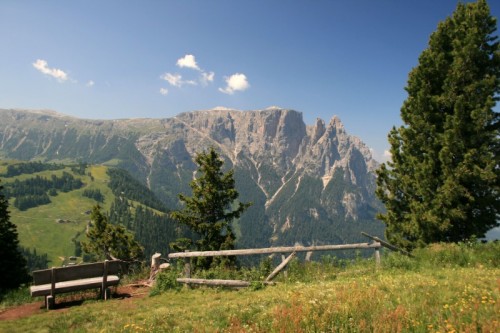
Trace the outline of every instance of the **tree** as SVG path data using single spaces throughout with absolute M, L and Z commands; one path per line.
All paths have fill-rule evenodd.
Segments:
M 109 223 L 107 217 L 100 212 L 101 206 L 97 205 L 93 209 L 91 215 L 91 224 L 86 231 L 87 240 L 81 243 L 83 251 L 94 256 L 94 258 L 99 260 L 108 259 L 119 259 L 129 261 L 141 259 L 143 255 L 143 250 L 139 243 L 135 240 L 133 235 L 121 225 L 114 225 Z
M 190 182 L 193 196 L 191 198 L 180 193 L 179 198 L 185 205 L 183 209 L 171 213 L 171 217 L 187 227 L 197 235 L 198 239 L 194 240 L 182 239 L 172 245 L 178 249 L 188 248 L 194 245 L 197 250 L 201 251 L 234 249 L 235 237 L 230 225 L 233 220 L 238 218 L 252 203 L 235 203 L 239 195 L 235 188 L 234 173 L 233 169 L 225 173 L 221 170 L 224 163 L 213 147 L 208 151 L 204 151 L 196 155 L 195 162 L 197 163 L 199 176 Z M 207 269 L 213 261 L 208 258 L 202 258 L 197 265 Z
M 496 20 L 491 15 L 486 1 L 480 0 L 475 3 L 459 4 L 452 16 L 439 24 L 437 30 L 431 35 L 428 47 L 419 57 L 419 64 L 410 73 L 406 89 L 408 96 L 401 109 L 401 115 L 404 125 L 391 130 L 388 136 L 391 147 L 392 161 L 382 165 L 378 172 L 378 183 L 377 194 L 386 207 L 386 212 L 378 217 L 387 225 L 386 234 L 389 241 L 408 249 L 434 242 L 454 242 L 464 240 L 473 236 L 482 237 L 490 229 L 498 225 L 499 209 L 499 113 L 493 111 L 500 91 L 500 46 L 493 34 L 496 30 Z
M 29 279 L 28 273 L 26 267 L 26 261 L 21 252 L 20 252 L 17 229 L 16 225 L 10 221 L 10 214 L 8 210 L 8 202 L 3 193 L 3 186 L 0 185 L 0 292 L 5 290 L 17 288 L 23 283 L 27 282 Z

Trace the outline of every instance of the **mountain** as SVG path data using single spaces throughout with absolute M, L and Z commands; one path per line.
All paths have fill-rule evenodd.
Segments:
M 117 166 L 124 169 L 146 185 L 170 208 L 178 207 L 177 193 L 191 193 L 188 185 L 196 170 L 192 157 L 198 152 L 213 145 L 225 160 L 227 168 L 234 168 L 237 187 L 242 201 L 250 201 L 254 204 L 235 225 L 239 247 L 300 244 L 342 243 L 360 240 L 359 230 L 382 235 L 384 226 L 373 216 L 383 208 L 375 196 L 375 170 L 378 164 L 372 157 L 369 148 L 359 139 L 348 134 L 340 120 L 334 116 L 328 124 L 319 118 L 313 126 L 306 125 L 300 112 L 274 107 L 263 110 L 240 111 L 223 108 L 183 113 L 171 118 L 158 119 L 85 120 L 59 114 L 51 111 L 0 110 L 0 157 L 25 160 L 62 161 L 80 161 Z

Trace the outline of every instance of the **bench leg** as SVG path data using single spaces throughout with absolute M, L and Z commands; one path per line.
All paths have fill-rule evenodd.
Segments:
M 108 300 L 110 298 L 111 294 L 111 288 L 108 287 L 104 289 L 103 298 L 104 300 Z
M 55 297 L 50 295 L 45 297 L 45 305 L 47 310 L 54 308 L 55 302 Z

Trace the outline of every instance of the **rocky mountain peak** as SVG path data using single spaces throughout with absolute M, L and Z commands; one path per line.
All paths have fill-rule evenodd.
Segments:
M 211 146 L 215 147 L 234 170 L 243 201 L 255 202 L 249 218 L 242 220 L 241 231 L 254 223 L 260 223 L 260 228 L 272 230 L 265 236 L 273 242 L 324 241 L 325 232 L 304 232 L 304 224 L 313 222 L 328 231 L 343 221 L 374 220 L 374 208 L 378 205 L 374 193 L 377 162 L 373 160 L 369 148 L 359 139 L 348 134 L 339 118 L 334 116 L 327 125 L 323 119 L 317 119 L 314 125 L 305 125 L 301 112 L 277 107 L 253 111 L 242 111 L 221 107 L 212 109 L 182 113 L 174 117 L 163 119 L 104 120 L 84 120 L 51 113 L 9 110 L 0 110 L 0 155 L 10 158 L 26 160 L 37 159 L 48 161 L 65 160 L 81 160 L 91 163 L 109 163 L 123 168 L 145 183 L 173 209 L 178 205 L 177 193 L 189 193 L 189 183 L 195 173 L 194 154 Z

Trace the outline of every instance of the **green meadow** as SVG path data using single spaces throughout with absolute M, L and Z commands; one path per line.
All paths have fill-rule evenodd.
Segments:
M 76 178 L 80 178 L 84 184 L 82 188 L 68 192 L 58 191 L 57 195 L 50 197 L 52 203 L 21 211 L 15 208 L 11 199 L 9 209 L 12 222 L 16 224 L 20 243 L 24 248 L 36 248 L 37 254 L 47 253 L 50 261 L 49 266 L 61 266 L 62 262 L 75 253 L 75 247 L 72 238 L 80 239 L 84 235 L 87 224 L 90 218 L 88 213 L 97 202 L 82 195 L 83 191 L 87 189 L 99 189 L 106 198 L 102 206 L 107 210 L 114 199 L 114 195 L 107 185 L 109 178 L 106 172 L 108 167 L 102 166 L 88 166 L 85 176 L 74 174 L 69 166 L 61 170 L 37 172 L 33 174 L 25 174 L 8 178 L 2 178 L 2 184 L 5 185 L 18 179 L 23 180 L 37 176 L 49 178 L 53 175 L 61 176 L 63 172 L 68 172 Z M 0 174 L 5 172 L 6 164 L 5 162 L 0 168 Z
M 307 263 L 295 260 L 289 265 L 286 276 L 280 273 L 274 286 L 263 286 L 257 283 L 246 289 L 232 290 L 217 288 L 197 288 L 153 289 L 149 296 L 101 301 L 87 296 L 82 304 L 71 306 L 63 311 L 58 310 L 52 311 L 40 310 L 39 314 L 15 320 L 0 321 L 0 332 L 392 332 L 500 332 L 500 243 L 471 244 L 440 244 L 416 251 L 414 259 L 384 251 L 381 267 L 377 268 L 373 259 L 361 259 L 350 261 L 338 260 L 333 257 L 325 257 L 321 262 Z

